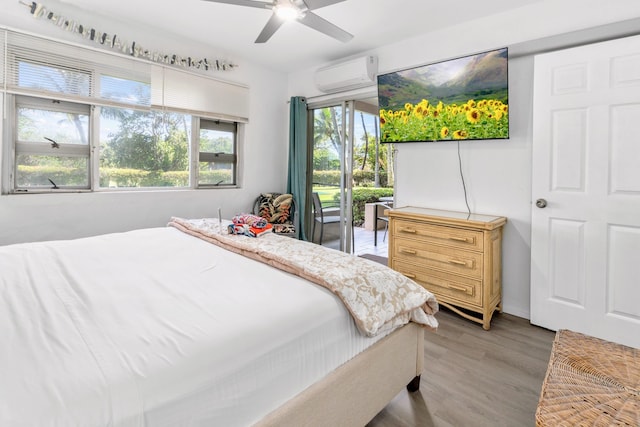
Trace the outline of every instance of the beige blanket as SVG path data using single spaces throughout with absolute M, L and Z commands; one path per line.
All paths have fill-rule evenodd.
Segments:
M 168 225 L 234 252 L 268 264 L 311 281 L 328 289 L 341 299 L 353 317 L 358 328 L 364 335 L 371 336 L 392 329 L 412 321 L 433 329 L 437 328 L 438 323 L 434 316 L 438 309 L 438 305 L 433 294 L 403 275 L 383 265 L 345 253 L 314 244 L 268 233 L 258 238 L 254 238 L 227 234 L 224 225 L 221 232 L 218 220 L 206 219 L 183 219 L 173 217 Z

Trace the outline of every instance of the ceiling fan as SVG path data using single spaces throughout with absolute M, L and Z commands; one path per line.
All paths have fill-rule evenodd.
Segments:
M 255 41 L 255 43 L 265 43 L 285 21 L 295 20 L 307 26 L 342 42 L 346 42 L 352 39 L 354 36 L 310 11 L 326 6 L 338 3 L 346 0 L 273 0 L 268 2 L 256 0 L 204 0 L 206 1 L 266 9 L 270 9 L 274 12 L 271 17 Z

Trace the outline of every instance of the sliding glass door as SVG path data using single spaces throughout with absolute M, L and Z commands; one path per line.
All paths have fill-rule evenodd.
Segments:
M 359 101 L 345 101 L 338 104 L 311 106 L 310 117 L 312 124 L 312 169 L 311 192 L 317 194 L 321 205 L 322 215 L 316 210 L 313 220 L 312 241 L 336 249 L 350 253 L 354 252 L 354 219 L 359 227 L 363 221 L 363 214 L 357 206 L 354 213 L 353 192 L 353 184 L 375 187 L 379 186 L 378 119 L 376 105 Z M 357 173 L 354 178 L 354 169 Z
M 313 141 L 312 150 L 313 159 L 312 163 L 313 167 L 311 184 L 313 196 L 318 198 L 314 211 L 312 234 L 312 241 L 346 252 L 351 252 L 351 239 L 345 238 L 351 235 L 351 199 L 350 195 L 352 170 L 350 133 L 350 112 L 352 102 L 343 102 L 336 105 L 321 106 L 311 109 Z

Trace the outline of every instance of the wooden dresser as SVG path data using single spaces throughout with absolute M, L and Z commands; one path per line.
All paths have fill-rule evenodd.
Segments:
M 389 217 L 389 266 L 422 285 L 436 296 L 439 303 L 466 318 L 482 324 L 484 329 L 489 330 L 492 316 L 495 310 L 501 311 L 501 252 L 502 230 L 507 218 L 501 217 L 414 207 L 405 207 L 386 210 Z

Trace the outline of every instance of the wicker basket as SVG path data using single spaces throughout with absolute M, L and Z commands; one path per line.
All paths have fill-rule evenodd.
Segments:
M 640 350 L 617 344 L 567 330 L 559 330 L 556 335 L 536 414 L 536 426 L 640 426 Z

